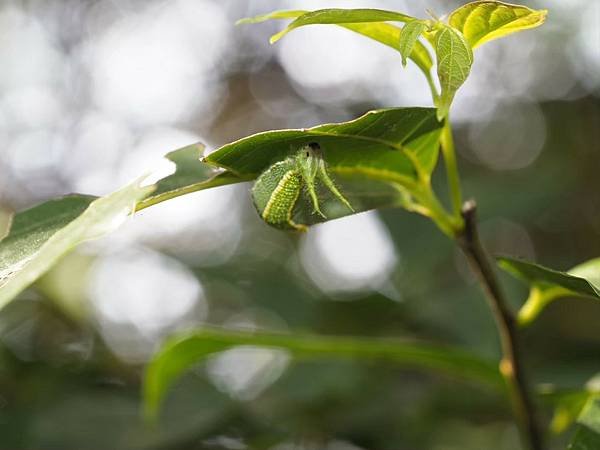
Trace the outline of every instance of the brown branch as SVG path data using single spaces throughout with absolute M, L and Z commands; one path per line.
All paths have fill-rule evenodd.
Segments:
M 489 259 L 478 235 L 476 216 L 476 203 L 471 199 L 463 204 L 462 213 L 465 223 L 464 231 L 457 236 L 457 241 L 461 249 L 466 256 L 473 271 L 477 276 L 484 290 L 493 314 L 499 333 L 503 355 L 499 367 L 507 385 L 509 391 L 514 412 L 516 416 L 523 440 L 528 446 L 530 450 L 543 450 L 544 446 L 541 432 L 536 417 L 535 409 L 531 394 L 528 388 L 521 361 L 517 336 L 516 320 L 507 303 Z

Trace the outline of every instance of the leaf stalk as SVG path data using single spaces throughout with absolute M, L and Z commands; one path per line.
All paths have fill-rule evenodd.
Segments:
M 442 153 L 444 158 L 447 180 L 452 208 L 453 214 L 456 218 L 461 218 L 462 196 L 462 192 L 459 173 L 456 159 L 456 155 L 451 124 L 449 118 L 446 117 L 440 140 Z

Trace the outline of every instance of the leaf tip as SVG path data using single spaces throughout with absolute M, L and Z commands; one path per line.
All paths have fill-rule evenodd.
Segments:
M 280 32 L 275 34 L 270 37 L 269 42 L 270 44 L 274 44 L 278 41 L 287 33 L 287 29 L 285 29 Z
M 241 18 L 235 22 L 235 26 L 243 25 L 245 24 L 249 24 L 253 23 L 253 19 L 251 18 Z

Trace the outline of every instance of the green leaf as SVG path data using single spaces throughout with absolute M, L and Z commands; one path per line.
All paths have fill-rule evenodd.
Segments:
M 286 19 L 294 19 L 299 17 L 309 12 L 305 10 L 280 10 L 248 18 L 243 18 L 237 21 L 235 25 L 252 24 L 261 23 L 269 20 Z
M 550 430 L 555 434 L 560 434 L 567 430 L 577 419 L 591 394 L 587 391 L 575 391 L 562 394 L 559 398 L 555 398 L 553 402 L 555 406 L 552 420 L 550 426 Z
M 403 66 L 406 66 L 408 56 L 413 52 L 419 38 L 428 26 L 426 22 L 417 20 L 405 24 L 401 31 L 399 42 L 399 50 L 402 57 L 402 62 Z
M 576 266 L 567 272 L 561 272 L 544 267 L 540 265 L 512 258 L 503 257 L 498 259 L 498 263 L 501 268 L 530 285 L 530 294 L 524 305 L 519 312 L 519 324 L 524 325 L 529 324 L 538 316 L 548 303 L 556 299 L 566 297 L 582 297 L 600 300 L 600 258 L 596 258 Z
M 438 76 L 441 87 L 441 94 L 438 103 L 438 119 L 441 120 L 447 116 L 454 97 L 457 91 L 467 79 L 473 62 L 473 55 L 471 47 L 460 32 L 444 24 L 440 24 L 440 29 L 436 32 L 434 41 L 437 58 L 437 66 Z
M 80 243 L 106 234 L 118 226 L 127 216 L 133 212 L 175 197 L 204 189 L 251 180 L 252 177 L 239 176 L 207 164 L 200 160 L 204 146 L 200 144 L 194 144 L 167 154 L 166 158 L 175 164 L 174 173 L 160 180 L 152 186 L 142 187 L 135 183 L 103 198 L 80 195 L 73 195 L 46 202 L 15 215 L 9 233 L 0 243 L 0 309 L 2 307 L 47 271 L 63 256 Z
M 370 112 L 359 118 L 345 123 L 319 125 L 308 129 L 293 129 L 263 132 L 223 146 L 205 158 L 206 162 L 224 168 L 241 177 L 257 177 L 267 168 L 295 153 L 302 146 L 314 142 L 319 144 L 329 171 L 354 210 L 353 212 L 339 202 L 326 189 L 320 193 L 326 218 L 312 213 L 311 201 L 302 190 L 291 219 L 298 223 L 309 225 L 372 209 L 393 206 L 406 206 L 406 193 L 413 196 L 425 207 L 418 211 L 433 218 L 446 232 L 451 233 L 452 225 L 444 222 L 444 214 L 431 195 L 429 180 L 438 158 L 439 140 L 443 124 L 437 121 L 434 108 L 396 108 Z
M 600 395 L 594 395 L 589 398 L 582 410 L 577 420 L 578 426 L 571 442 L 569 446 L 569 450 L 595 450 L 600 448 Z
M 495 365 L 463 351 L 431 344 L 393 340 L 277 334 L 264 332 L 250 332 L 223 330 L 206 328 L 169 339 L 150 362 L 146 370 L 144 385 L 145 414 L 149 418 L 155 417 L 162 401 L 170 387 L 185 371 L 213 354 L 238 346 L 255 346 L 287 350 L 297 357 L 326 358 L 334 357 L 361 360 L 384 360 L 407 366 L 437 371 L 453 376 L 484 383 L 503 390 L 503 382 Z
M 363 22 L 361 23 L 338 23 L 337 25 L 372 39 L 394 49 L 400 52 L 400 44 L 401 28 L 384 22 Z M 433 61 L 427 48 L 421 42 L 417 41 L 414 46 L 412 52 L 408 53 L 409 58 L 420 68 L 429 81 L 431 81 L 431 69 L 433 65 Z M 308 12 L 295 10 L 293 11 L 278 11 L 271 13 L 254 17 L 239 20 L 236 24 L 246 24 L 259 23 L 273 19 L 286 19 L 299 17 Z
M 88 196 L 74 195 L 46 202 L 15 215 L 9 234 L 0 243 L 0 309 L 43 274 L 64 255 L 79 243 L 102 236 L 118 227 L 133 210 L 136 202 L 147 195 L 152 191 L 152 187 L 141 187 L 137 182 L 103 198 L 96 198 Z
M 469 44 L 473 48 L 491 40 L 524 30 L 537 27 L 544 23 L 548 10 L 535 10 L 522 6 L 509 4 L 497 1 L 489 1 L 485 0 L 467 4 L 457 9 L 449 15 L 448 23 L 463 34 Z
M 302 146 L 316 141 L 321 147 L 330 169 L 334 172 L 354 172 L 376 179 L 411 184 L 417 180 L 418 170 L 426 174 L 431 173 L 437 161 L 438 143 L 443 123 L 436 120 L 434 108 L 393 108 L 381 110 L 371 111 L 357 119 L 347 122 L 320 125 L 312 128 L 269 131 L 256 134 L 222 146 L 204 159 L 207 163 L 223 167 L 240 176 L 257 176 L 264 170 L 275 162 L 285 159 Z
M 201 161 L 205 146 L 199 142 L 168 153 L 164 157 L 176 165 L 174 173 L 158 181 L 152 194 L 140 201 L 136 207 L 136 211 L 178 196 L 201 190 L 224 185 L 247 181 L 249 180 L 226 171 L 216 168 Z
M 414 18 L 401 13 L 390 11 L 375 9 L 323 9 L 305 13 L 298 17 L 283 30 L 270 38 L 270 43 L 275 43 L 285 35 L 291 31 L 302 26 L 320 24 L 351 24 L 371 22 L 386 22 L 390 21 L 407 23 L 415 19 Z M 275 14 L 282 14 L 281 11 Z

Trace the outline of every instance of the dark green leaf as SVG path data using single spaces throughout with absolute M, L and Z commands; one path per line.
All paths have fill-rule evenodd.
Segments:
M 261 172 L 275 162 L 285 159 L 303 145 L 313 142 L 319 143 L 332 172 L 357 173 L 376 179 L 412 184 L 417 178 L 417 169 L 429 175 L 437 163 L 438 141 L 443 123 L 436 120 L 434 108 L 396 108 L 382 110 L 372 111 L 357 119 L 348 122 L 320 125 L 313 128 L 271 131 L 256 134 L 223 146 L 205 158 L 206 162 L 225 168 L 240 176 L 251 175 L 258 176 Z
M 352 206 L 353 212 L 341 203 L 326 189 L 321 189 L 320 195 L 325 216 L 315 214 L 308 194 L 302 190 L 292 212 L 293 221 L 300 224 L 309 225 L 372 209 L 393 206 L 406 206 L 407 194 L 412 195 L 423 207 L 418 211 L 424 214 L 443 218 L 443 214 L 430 196 L 429 178 L 437 161 L 440 135 L 443 123 L 437 121 L 434 108 L 396 108 L 371 112 L 353 121 L 336 124 L 328 124 L 306 129 L 271 131 L 257 134 L 223 146 L 205 158 L 206 162 L 225 168 L 243 178 L 255 177 L 274 164 L 297 152 L 300 147 L 312 142 L 319 143 L 330 173 Z M 451 225 L 443 223 L 444 231 L 451 233 Z
M 448 22 L 453 27 L 462 32 L 470 46 L 474 48 L 488 41 L 520 31 L 540 26 L 545 20 L 547 10 L 533 10 L 524 6 L 509 4 L 497 1 L 484 0 L 469 3 L 460 7 L 450 14 Z
M 441 24 L 439 30 L 436 32 L 434 41 L 437 58 L 437 66 L 438 76 L 441 87 L 441 92 L 438 104 L 438 119 L 441 120 L 447 116 L 454 97 L 457 91 L 467 79 L 470 72 L 473 61 L 473 55 L 471 47 L 460 32 L 451 27 Z
M 553 396 L 552 401 L 554 408 L 554 414 L 550 426 L 550 430 L 555 434 L 560 434 L 567 430 L 576 421 L 587 401 L 592 394 L 587 391 L 583 390 L 579 391 L 568 392 Z
M 209 329 L 203 329 L 173 338 L 166 342 L 147 367 L 144 385 L 145 410 L 147 417 L 153 417 L 157 414 L 160 404 L 170 387 L 184 371 L 213 354 L 241 345 L 280 349 L 287 350 L 297 357 L 349 358 L 359 360 L 385 360 L 402 365 L 437 371 L 454 376 L 488 384 L 502 390 L 503 383 L 495 365 L 463 351 L 431 344 L 392 340 L 290 335 L 261 332 L 250 332 Z
M 544 267 L 540 265 L 512 258 L 503 257 L 498 259 L 499 266 L 508 272 L 526 282 L 530 285 L 530 293 L 529 297 L 519 313 L 519 322 L 524 325 L 534 320 L 548 303 L 556 299 L 564 297 L 583 297 L 595 299 L 600 299 L 600 258 L 591 260 L 575 267 L 567 272 L 561 272 Z
M 568 448 L 571 450 L 595 450 L 600 448 L 600 396 L 594 395 L 589 398 L 582 410 L 577 420 L 578 426 L 573 438 Z

